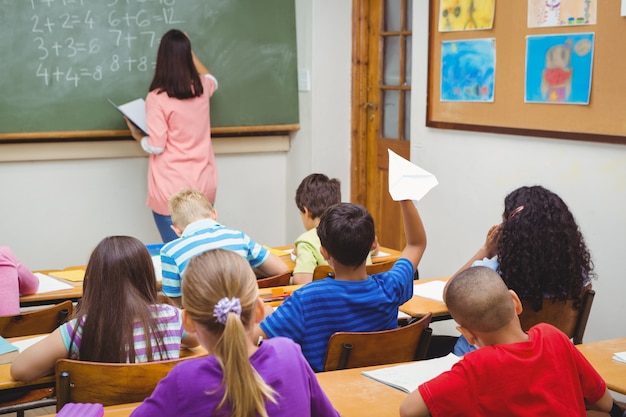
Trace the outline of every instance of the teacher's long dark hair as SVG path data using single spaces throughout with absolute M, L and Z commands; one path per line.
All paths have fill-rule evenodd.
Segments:
M 176 29 L 172 29 L 165 33 L 161 39 L 158 51 L 155 72 L 149 91 L 158 90 L 159 93 L 165 92 L 171 97 L 182 99 L 197 97 L 203 95 L 203 87 L 197 70 L 193 60 L 191 42 L 185 33 Z

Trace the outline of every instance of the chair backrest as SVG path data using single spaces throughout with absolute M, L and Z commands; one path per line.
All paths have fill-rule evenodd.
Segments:
M 11 316 L 0 316 L 0 336 L 5 338 L 27 336 L 37 334 L 50 333 L 62 324 L 66 322 L 68 318 L 73 312 L 73 306 L 72 302 L 68 300 L 55 305 Z
M 265 288 L 283 286 L 289 285 L 291 275 L 290 271 L 282 274 L 272 276 L 264 278 L 257 279 L 258 288 Z
M 427 353 L 431 332 L 429 326 L 432 314 L 428 313 L 423 318 L 405 326 L 390 330 L 371 332 L 338 332 L 333 334 L 329 340 L 324 367 L 324 371 L 396 363 L 424 359 Z
M 366 265 L 366 270 L 368 275 L 371 275 L 380 273 L 385 272 L 391 269 L 394 265 L 396 261 L 392 259 L 392 261 L 383 262 L 368 264 L 370 265 Z
M 57 404 L 57 412 L 68 402 L 79 403 L 100 403 L 105 406 L 142 401 L 150 395 L 160 380 L 165 377 L 174 366 L 188 358 L 142 363 L 104 363 L 65 359 L 58 360 L 55 369 Z
M 334 276 L 334 270 L 331 266 L 327 265 L 317 265 L 313 273 L 313 277 L 312 280 L 314 281 L 324 279 L 329 277 L 333 278 Z
M 544 299 L 541 310 L 536 312 L 531 308 L 525 306 L 522 313 L 519 317 L 523 329 L 526 331 L 533 326 L 542 322 L 551 324 L 563 331 L 568 337 L 572 338 L 574 343 L 578 344 L 582 343 L 583 337 L 595 294 L 595 290 L 589 289 L 584 291 L 581 297 L 581 303 L 580 308 L 576 309 L 573 304 L 573 300 L 559 301 L 553 301 L 548 298 Z
M 387 271 L 391 269 L 395 263 L 395 260 L 391 260 L 391 261 L 375 263 L 366 265 L 366 270 L 368 275 L 376 274 Z M 328 265 L 318 265 L 315 269 L 313 273 L 313 281 L 323 279 L 329 277 L 334 277 L 334 269 Z

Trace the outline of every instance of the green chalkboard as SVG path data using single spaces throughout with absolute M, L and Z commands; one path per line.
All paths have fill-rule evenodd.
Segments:
M 294 0 L 0 0 L 0 52 L 0 138 L 75 137 L 105 136 L 127 130 L 121 116 L 108 102 L 108 98 L 119 104 L 146 95 L 153 73 L 160 36 L 173 27 L 189 34 L 195 53 L 218 79 L 219 88 L 211 100 L 212 128 L 230 128 L 230 132 L 242 131 L 267 130 L 267 126 L 298 125 L 298 107 L 295 14 Z

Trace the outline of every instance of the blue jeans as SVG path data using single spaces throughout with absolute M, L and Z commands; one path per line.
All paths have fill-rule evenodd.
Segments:
M 163 244 L 178 238 L 177 234 L 173 231 L 171 227 L 173 224 L 171 218 L 171 216 L 167 216 L 161 215 L 153 211 L 153 216 L 157 227 L 163 241 Z

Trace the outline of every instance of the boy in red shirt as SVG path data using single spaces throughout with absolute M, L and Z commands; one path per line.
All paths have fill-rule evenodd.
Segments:
M 421 385 L 401 404 L 400 413 L 402 417 L 437 416 L 586 416 L 586 407 L 609 412 L 614 403 L 604 381 L 562 331 L 548 324 L 538 324 L 524 334 L 517 316 L 522 312 L 522 305 L 514 291 L 509 290 L 496 272 L 486 267 L 472 267 L 457 274 L 447 285 L 444 293 L 449 312 L 459 325 L 458 330 L 478 349 L 465 355 L 452 369 Z

